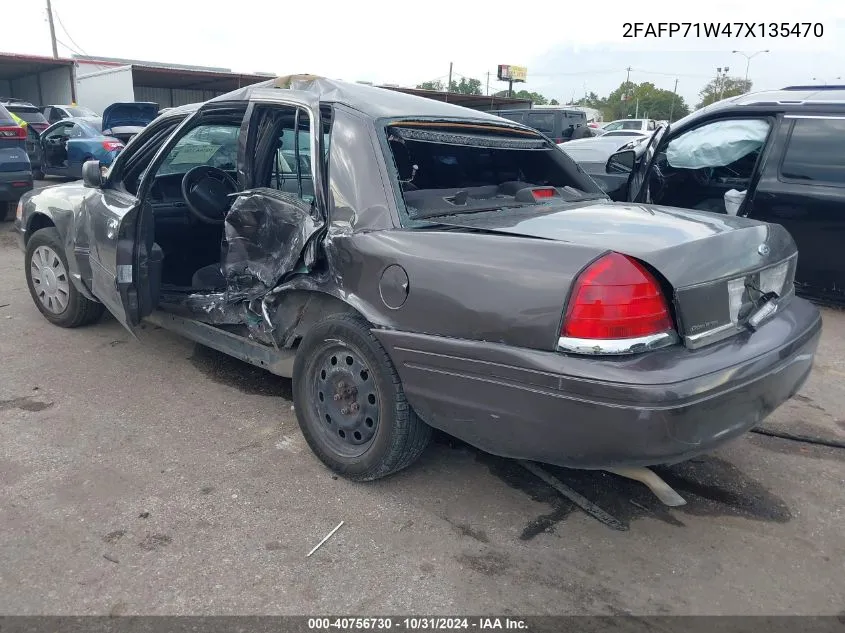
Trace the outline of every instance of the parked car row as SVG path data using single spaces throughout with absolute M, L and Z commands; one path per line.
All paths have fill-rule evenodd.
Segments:
M 83 163 L 94 158 L 105 166 L 110 164 L 129 140 L 157 116 L 159 108 L 155 103 L 117 103 L 107 107 L 101 116 L 87 108 L 75 105 L 48 105 L 40 109 L 31 103 L 17 99 L 0 99 L 0 127 L 0 174 L 0 218 L 4 215 L 9 204 L 17 201 L 22 193 L 32 188 L 32 179 L 43 179 L 46 175 L 81 179 Z
M 32 189 L 33 185 L 33 178 L 31 165 L 27 153 L 27 132 L 4 106 L 0 104 L 0 220 L 5 216 L 7 207 L 18 201 L 23 194 Z

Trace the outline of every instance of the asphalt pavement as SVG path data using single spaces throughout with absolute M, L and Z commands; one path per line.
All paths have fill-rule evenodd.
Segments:
M 845 608 L 845 450 L 825 445 L 845 442 L 845 313 L 826 309 L 824 332 L 814 372 L 801 394 L 778 410 L 764 425 L 770 433 L 806 436 L 808 442 L 751 433 L 710 455 L 659 471 L 689 501 L 686 506 L 667 510 L 641 484 L 603 473 L 553 469 L 558 477 L 625 525 L 616 531 L 585 514 L 519 465 L 440 436 L 416 465 L 386 480 L 360 485 L 336 478 L 308 451 L 292 411 L 290 382 L 149 326 L 135 340 L 110 317 L 91 327 L 67 330 L 47 324 L 31 301 L 9 221 L 0 228 L 0 614 L 533 614 L 841 614 Z M 305 555 L 342 520 L 344 524 L 312 557 Z

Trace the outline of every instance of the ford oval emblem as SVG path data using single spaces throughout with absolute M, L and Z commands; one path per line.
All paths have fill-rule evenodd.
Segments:
M 766 256 L 770 254 L 770 249 L 768 245 L 764 243 L 764 244 L 759 245 L 758 249 L 757 250 L 760 256 Z

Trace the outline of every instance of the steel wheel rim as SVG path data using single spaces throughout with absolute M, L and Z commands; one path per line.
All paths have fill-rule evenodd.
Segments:
M 63 313 L 67 308 L 70 294 L 69 279 L 67 271 L 61 259 L 53 249 L 47 246 L 39 246 L 33 252 L 30 264 L 30 274 L 36 297 L 43 307 L 52 314 L 58 315 Z
M 372 446 L 377 432 L 380 416 L 380 394 L 372 371 L 361 353 L 353 347 L 339 340 L 328 340 L 315 354 L 311 366 L 311 384 L 318 431 L 332 450 L 342 457 L 351 458 L 360 457 Z

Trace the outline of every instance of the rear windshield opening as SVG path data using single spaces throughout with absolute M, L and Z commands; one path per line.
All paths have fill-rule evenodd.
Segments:
M 47 120 L 40 111 L 33 107 L 11 106 L 7 106 L 7 109 L 11 112 L 15 114 L 27 123 L 44 124 L 48 123 Z
M 594 182 L 582 172 L 555 146 L 538 136 L 481 133 L 477 130 L 461 129 L 452 132 L 430 129 L 391 127 L 387 129 L 389 145 L 398 176 L 398 182 L 409 216 L 413 219 L 531 205 L 520 191 L 537 187 L 555 187 L 557 202 L 604 195 Z

